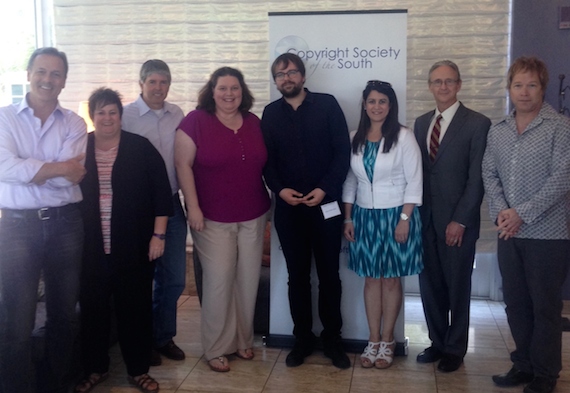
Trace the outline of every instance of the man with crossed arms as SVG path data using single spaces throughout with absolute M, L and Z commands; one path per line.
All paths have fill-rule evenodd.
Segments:
M 30 91 L 20 103 L 0 108 L 0 355 L 0 393 L 27 393 L 36 392 L 32 355 L 31 335 L 34 325 L 39 278 L 42 271 L 45 284 L 47 318 L 45 328 L 46 360 L 41 369 L 45 372 L 38 384 L 38 391 L 67 392 L 66 376 L 70 368 L 70 360 L 78 325 L 76 306 L 79 294 L 79 279 L 84 236 L 82 219 L 76 204 L 83 199 L 78 184 L 86 173 L 83 163 L 87 139 L 85 122 L 76 114 L 59 106 L 58 97 L 65 85 L 68 69 L 66 54 L 54 48 L 39 48 L 31 55 L 27 68 Z

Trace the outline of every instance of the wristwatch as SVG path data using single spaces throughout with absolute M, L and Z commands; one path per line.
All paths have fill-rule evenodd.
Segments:
M 153 236 L 159 238 L 161 240 L 165 240 L 166 236 L 165 234 L 153 233 Z
M 409 219 L 409 216 L 407 214 L 403 213 L 401 213 L 400 216 L 401 220 L 406 221 L 410 220 Z

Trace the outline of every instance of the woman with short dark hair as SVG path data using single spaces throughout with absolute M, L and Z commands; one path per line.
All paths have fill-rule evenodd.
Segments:
M 152 339 L 152 282 L 155 259 L 163 255 L 164 247 L 164 237 L 168 217 L 172 212 L 170 187 L 164 163 L 159 153 L 146 138 L 121 130 L 122 105 L 120 95 L 111 89 L 101 88 L 94 91 L 89 98 L 89 110 L 95 129 L 88 139 L 85 166 L 88 172 L 80 185 L 83 195 L 83 200 L 80 205 L 85 227 L 85 239 L 80 294 L 81 320 L 81 349 L 85 378 L 75 386 L 75 392 L 87 392 L 107 378 L 109 371 L 109 358 L 108 354 L 112 308 L 116 315 L 119 344 L 127 370 L 129 382 L 145 393 L 159 392 L 159 385 L 148 373 L 150 362 Z

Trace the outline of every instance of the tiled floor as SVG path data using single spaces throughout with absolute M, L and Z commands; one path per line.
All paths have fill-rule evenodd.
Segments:
M 494 386 L 490 376 L 510 369 L 509 353 L 513 346 L 502 303 L 473 299 L 469 347 L 463 366 L 455 373 L 445 374 L 437 371 L 434 364 L 419 364 L 415 361 L 416 355 L 429 345 L 421 301 L 418 297 L 406 297 L 406 316 L 405 333 L 410 342 L 408 357 L 396 357 L 392 367 L 387 370 L 366 369 L 360 368 L 357 354 L 349 354 L 354 366 L 347 370 L 338 370 L 319 352 L 314 353 L 299 368 L 287 368 L 284 361 L 289 350 L 263 347 L 260 336 L 256 340 L 254 361 L 246 361 L 230 356 L 231 371 L 227 373 L 217 373 L 210 371 L 202 354 L 200 342 L 200 310 L 197 298 L 193 296 L 186 296 L 180 299 L 178 335 L 175 341 L 187 354 L 186 360 L 179 362 L 163 359 L 163 365 L 151 368 L 150 374 L 159 381 L 162 393 L 181 392 L 242 392 L 317 393 L 321 392 L 362 393 L 372 392 L 397 393 L 522 392 L 522 387 L 506 389 Z M 92 392 L 126 393 L 139 391 L 127 384 L 125 368 L 121 359 L 119 350 L 116 345 L 112 350 L 113 365 L 110 378 Z M 570 392 L 570 332 L 565 332 L 563 339 L 563 357 L 564 367 L 555 392 Z

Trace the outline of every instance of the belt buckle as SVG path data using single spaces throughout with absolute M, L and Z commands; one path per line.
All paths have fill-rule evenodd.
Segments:
M 42 208 L 37 211 L 38 217 L 41 220 L 48 220 L 50 219 L 50 215 L 48 213 L 48 208 Z

